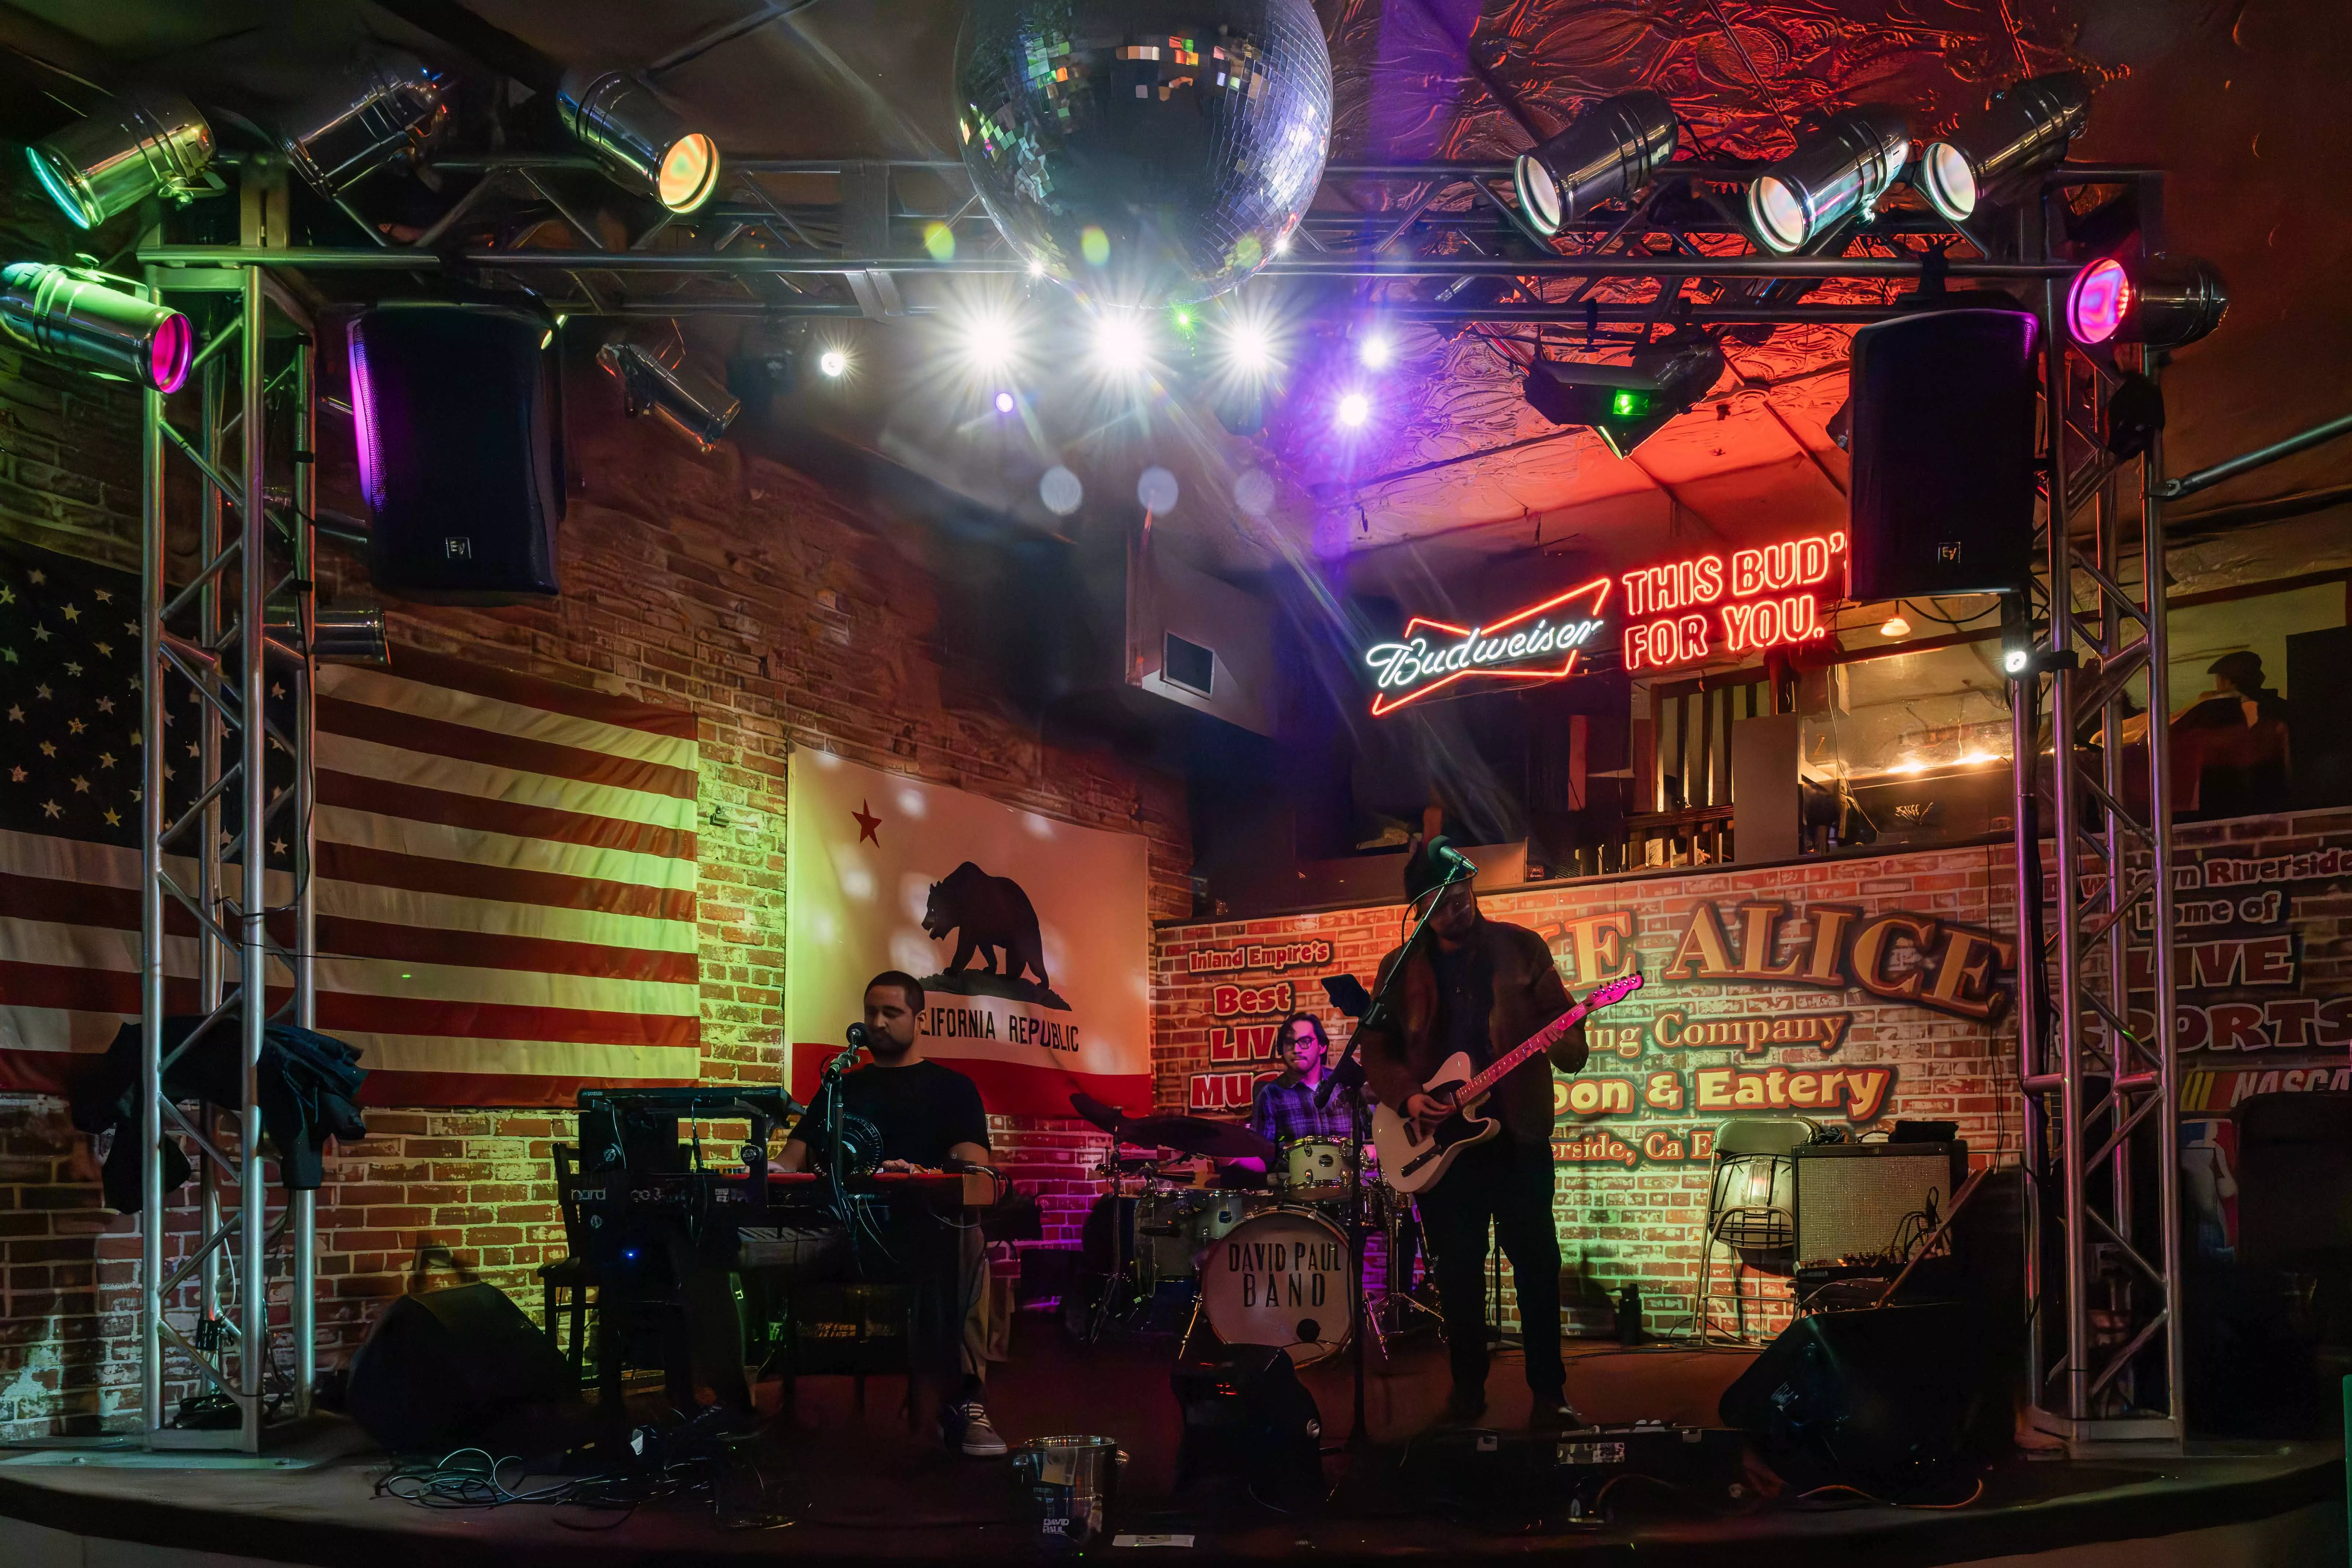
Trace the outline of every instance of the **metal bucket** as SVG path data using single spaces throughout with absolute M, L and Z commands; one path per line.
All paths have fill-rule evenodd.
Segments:
M 1055 1435 L 1027 1440 L 1015 1449 L 1011 1458 L 1042 1546 L 1088 1546 L 1104 1533 L 1106 1517 L 1116 1500 L 1118 1474 L 1129 1458 L 1113 1438 L 1082 1435 Z

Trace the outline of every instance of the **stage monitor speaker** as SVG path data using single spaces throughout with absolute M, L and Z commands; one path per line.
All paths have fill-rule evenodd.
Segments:
M 1861 601 L 2018 589 L 2030 573 L 2036 496 L 2037 319 L 2017 309 L 1965 308 L 1927 312 L 1864 325 L 1853 336 L 1851 364 L 1850 597 Z
M 1722 1394 L 1718 1411 L 1725 1423 L 1761 1438 L 1766 1458 L 1789 1481 L 1806 1486 L 1838 1479 L 1867 1487 L 1902 1488 L 1932 1482 L 1984 1439 L 1987 1336 L 1977 1310 L 1959 1302 L 1814 1314 L 1795 1320 Z
M 349 1414 L 371 1436 L 392 1452 L 443 1450 L 465 1441 L 502 1415 L 529 1405 L 558 1405 L 579 1398 L 570 1365 L 550 1339 L 492 1284 L 477 1282 L 395 1299 L 380 1315 L 351 1364 L 347 1397 Z
M 1285 1348 L 1255 1345 L 1218 1345 L 1203 1358 L 1179 1361 L 1171 1380 L 1182 1418 L 1177 1483 L 1180 1489 L 1202 1475 L 1238 1475 L 1268 1492 L 1276 1502 L 1323 1495 L 1319 1410 Z
M 1795 1149 L 1792 1172 L 1796 1269 L 1869 1268 L 1894 1250 L 1910 1216 L 1944 1214 L 1966 1175 L 1966 1147 L 1962 1142 L 1815 1143 Z
M 488 604 L 525 602 L 559 594 L 555 534 L 564 509 L 561 387 L 551 321 L 535 310 L 502 304 L 419 300 L 380 304 L 352 320 L 348 342 L 361 483 L 372 517 L 372 576 L 381 590 L 426 603 Z

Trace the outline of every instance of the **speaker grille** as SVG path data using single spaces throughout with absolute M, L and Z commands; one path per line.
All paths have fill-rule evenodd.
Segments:
M 1798 1149 L 1795 1161 L 1796 1265 L 1801 1270 L 1879 1258 L 1892 1250 L 1908 1215 L 1948 1210 L 1956 1184 L 1956 1145 L 1946 1143 L 1824 1145 Z

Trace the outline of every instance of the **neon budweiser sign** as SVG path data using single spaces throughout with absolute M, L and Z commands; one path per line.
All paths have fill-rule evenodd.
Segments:
M 1383 716 L 1414 701 L 1475 679 L 1516 684 L 1566 679 L 1612 643 L 1627 671 L 1659 671 L 1819 639 L 1830 633 L 1822 604 L 1840 597 L 1848 541 L 1843 532 L 1829 532 L 1719 554 L 1708 553 L 1593 579 L 1488 625 L 1464 626 L 1417 615 L 1406 624 L 1400 640 L 1374 644 L 1363 655 L 1376 679 L 1372 715 Z M 1610 637 L 1604 616 L 1613 589 L 1620 589 L 1622 629 Z

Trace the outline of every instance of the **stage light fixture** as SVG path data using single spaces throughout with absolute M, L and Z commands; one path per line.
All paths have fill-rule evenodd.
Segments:
M 2218 325 L 2229 306 L 2226 289 L 2217 272 L 2202 260 L 2160 258 L 2137 266 L 2115 258 L 2101 258 L 2082 268 L 2069 287 L 2066 311 L 2067 325 L 2075 341 L 2089 348 L 2116 343 L 2138 343 L 2159 349 L 2177 348 L 2202 338 Z
M 1719 348 L 1703 334 L 1693 332 L 1675 336 L 1636 351 L 1630 364 L 1621 366 L 1552 360 L 1538 361 L 1526 377 L 1522 391 L 1530 405 L 1554 424 L 1591 427 L 1621 459 L 1711 390 L 1727 364 Z
M 1366 334 L 1360 339 L 1358 347 L 1358 360 L 1365 368 L 1376 371 L 1385 369 L 1394 362 L 1394 344 L 1385 332 L 1373 331 Z
M 1879 635 L 1888 638 L 1901 638 L 1910 635 L 1914 627 L 1898 611 L 1879 626 Z
M 132 380 L 156 391 L 171 393 L 184 381 L 194 351 L 194 331 L 185 315 L 139 297 L 129 281 L 96 270 L 35 262 L 20 262 L 0 268 L 0 329 L 25 346 L 102 375 Z
M 376 169 L 416 156 L 443 129 L 450 116 L 443 77 L 413 58 L 392 50 L 371 50 L 358 58 L 351 71 L 331 80 L 302 104 L 301 110 L 285 120 L 278 140 L 291 164 L 317 190 L 331 199 Z
M 1908 158 L 1911 140 L 1907 119 L 1900 108 L 1863 104 L 1831 116 L 1816 133 L 1801 140 L 1795 151 L 1758 176 L 1749 187 L 1748 204 L 1750 226 L 1759 244 L 1784 256 L 1798 251 L 1852 213 L 1867 214 L 1902 172 Z
M 1129 375 L 1141 372 L 1147 357 L 1148 339 L 1141 321 L 1130 314 L 1112 313 L 1098 318 L 1093 333 L 1093 357 L 1101 369 L 1116 375 Z
M 1018 336 L 1013 322 L 1001 312 L 984 310 L 972 314 L 962 324 L 959 332 L 961 353 L 971 369 L 984 374 L 999 372 L 1010 365 L 1015 356 Z
M 30 145 L 28 162 L 44 189 L 64 214 L 79 227 L 90 229 L 154 195 L 186 200 L 215 153 L 214 132 L 202 115 L 184 95 L 163 87 L 144 87 L 118 95 L 99 110 Z
M 1350 428 L 1359 428 L 1366 424 L 1370 416 L 1370 407 L 1369 397 L 1361 391 L 1351 391 L 1342 395 L 1338 405 L 1338 417 L 1342 426 Z
M 818 367 L 822 374 L 830 379 L 840 379 L 849 372 L 851 363 L 846 352 L 838 348 L 828 348 L 822 351 L 818 359 Z
M 1662 94 L 1641 89 L 1592 104 L 1560 132 L 1517 158 L 1513 171 L 1520 208 L 1536 231 L 1549 237 L 1605 202 L 1630 195 L 1647 184 L 1655 170 L 1672 161 L 1678 140 L 1678 121 L 1673 107 Z
M 715 448 L 741 409 L 740 401 L 685 364 L 682 347 L 665 356 L 639 343 L 625 341 L 607 343 L 598 352 L 599 362 L 624 383 L 626 413 L 632 417 L 652 414 L 695 442 L 705 453 Z
M 719 153 L 709 135 L 689 130 L 681 117 L 643 82 L 625 71 L 574 71 L 564 76 L 557 95 L 563 128 L 595 157 L 615 179 L 642 190 L 672 212 L 688 213 L 701 205 L 716 189 L 720 165 Z
M 1914 181 L 1937 214 L 1957 224 L 1969 219 L 1981 204 L 2009 204 L 2035 186 L 2041 174 L 2063 158 L 2069 143 L 2087 121 L 2090 85 L 2079 72 L 2060 72 L 2015 83 L 1946 136 L 1927 142 Z

